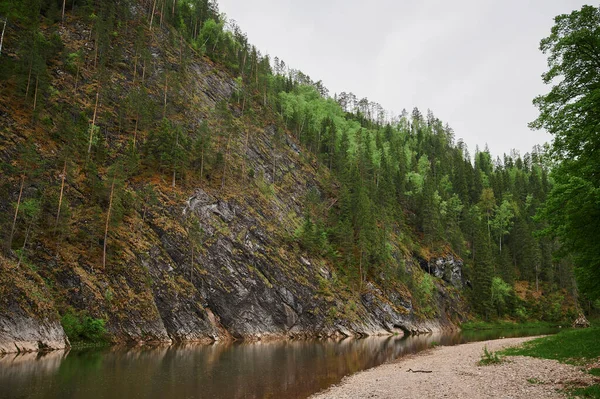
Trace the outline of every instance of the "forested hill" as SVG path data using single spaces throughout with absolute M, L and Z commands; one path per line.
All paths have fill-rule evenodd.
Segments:
M 228 337 L 295 336 L 417 331 L 448 327 L 468 317 L 560 320 L 574 310 L 572 266 L 568 261 L 552 261 L 558 242 L 532 234 L 546 226 L 533 218 L 551 188 L 547 159 L 541 147 L 526 155 L 511 154 L 495 160 L 487 149 L 470 153 L 450 128 L 428 111 L 403 112 L 397 117 L 388 117 L 377 104 L 347 93 L 331 96 L 323 84 L 260 53 L 238 26 L 225 20 L 214 3 L 201 0 L 97 1 L 28 0 L 0 2 L 0 22 L 5 28 L 0 58 L 0 228 L 2 235 L 0 302 L 0 345 L 12 340 L 58 346 L 64 327 L 71 340 L 210 340 Z

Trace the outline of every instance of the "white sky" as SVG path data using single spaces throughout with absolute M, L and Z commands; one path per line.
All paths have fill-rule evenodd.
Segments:
M 396 0 L 252 0 L 218 0 L 220 9 L 238 24 L 262 53 L 284 60 L 288 66 L 303 71 L 315 81 L 322 80 L 331 93 L 352 92 L 359 98 L 366 97 L 398 115 L 404 107 L 409 113 L 416 105 L 425 116 L 428 107 L 439 118 L 454 129 L 456 138 L 463 138 L 472 154 L 477 144 L 482 150 L 486 143 L 494 156 L 509 152 L 513 147 L 523 154 L 534 146 L 551 140 L 551 136 L 544 132 L 530 130 L 526 124 L 537 117 L 537 110 L 532 104 L 533 97 L 548 91 L 540 76 L 547 69 L 546 58 L 538 49 L 540 40 L 549 35 L 554 16 L 578 9 L 587 2 L 578 0 L 426 0 L 418 1 Z

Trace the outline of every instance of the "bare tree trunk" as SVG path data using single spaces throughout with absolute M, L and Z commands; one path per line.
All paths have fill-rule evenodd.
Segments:
M 243 159 L 243 163 L 242 178 L 245 180 L 247 176 L 246 171 L 246 161 L 248 150 L 249 130 L 249 128 L 247 128 L 246 131 L 244 149 Z
M 25 239 L 22 247 L 21 252 L 17 266 L 18 267 L 19 267 L 22 261 L 24 254 L 27 242 L 32 224 L 33 224 L 33 221 L 31 221 L 28 226 L 26 233 Z
M 224 163 L 222 179 L 221 184 L 221 190 L 223 190 L 225 184 L 226 178 L 227 166 L 228 162 L 229 152 L 231 137 L 231 133 L 230 133 L 228 138 L 225 155 L 224 159 Z
M 134 68 L 133 81 L 134 86 L 135 84 L 137 73 L 137 63 L 138 59 L 137 50 L 136 53 L 134 56 Z
M 57 215 L 55 223 L 55 229 L 56 231 L 58 225 L 60 214 L 63 196 L 66 176 L 66 168 L 67 164 L 65 159 L 63 170 L 60 176 L 62 178 L 61 189 L 60 193 L 58 206 Z
M 173 166 L 172 183 L 172 187 L 175 188 L 176 184 L 176 165 L 177 167 L 176 160 Z M 175 146 L 177 147 L 178 145 L 179 133 L 177 133 Z
M 190 239 L 191 253 L 191 257 L 190 276 L 190 283 L 194 284 L 193 283 L 193 279 L 194 261 L 194 244 Z
M 142 84 L 144 84 L 145 78 L 146 63 L 146 59 L 144 59 L 144 61 L 142 73 Z
M 136 117 L 136 120 L 134 130 L 133 146 L 135 149 L 136 144 L 137 130 L 138 128 L 139 112 L 138 110 Z
M 92 143 L 94 128 L 95 130 L 95 124 L 97 113 L 99 98 L 99 94 L 100 86 L 98 83 L 98 87 L 97 89 L 95 107 L 92 122 L 92 124 L 90 128 L 89 142 L 88 147 L 88 157 L 91 152 Z
M 113 175 L 113 182 L 112 182 L 110 195 L 109 202 L 109 206 L 107 214 L 105 229 L 103 248 L 103 268 L 107 267 L 106 266 L 106 256 L 107 242 L 107 238 L 109 226 L 113 198 L 115 181 L 115 177 Z
M 63 0 L 62 11 L 62 21 L 64 24 L 65 14 L 66 0 Z
M 163 25 L 163 20 L 164 10 L 165 0 L 162 0 L 161 9 L 160 22 L 160 26 L 162 29 Z
M 164 97 L 163 114 L 163 118 L 166 118 L 167 99 L 168 83 L 168 76 L 165 71 L 165 80 Z
M 10 251 L 12 244 L 12 240 L 13 238 L 16 225 L 17 218 L 20 205 L 20 201 L 21 201 L 24 184 L 24 180 L 25 176 L 23 174 L 21 177 L 21 183 L 19 195 L 17 205 L 15 211 L 10 237 L 9 236 L 8 248 Z
M 2 49 L 3 41 L 5 30 L 7 23 L 8 18 L 5 18 L 4 21 L 4 23 L 1 35 L 0 36 L 0 56 Z
M 150 23 L 150 30 L 152 30 L 152 27 L 154 15 L 156 6 L 156 1 L 158 0 L 154 0 L 152 10 L 149 25 Z
M 201 151 L 201 158 L 200 173 L 200 177 L 202 180 L 203 176 L 204 158 L 204 145 Z
M 78 60 L 77 67 L 75 80 L 75 84 L 74 91 L 76 93 L 78 85 L 78 80 L 80 68 L 80 63 Z
M 95 70 L 97 66 L 98 51 L 99 33 L 97 29 L 96 32 L 95 46 L 94 57 L 94 62 L 93 66 Z
M 34 96 L 33 111 L 37 110 L 36 109 L 37 101 L 38 88 L 39 80 L 39 75 L 36 75 L 36 83 L 35 87 Z
M 26 93 L 25 97 L 27 100 L 30 86 L 32 72 L 33 66 L 33 56 L 30 65 L 30 67 L 28 76 L 28 80 L 26 89 Z

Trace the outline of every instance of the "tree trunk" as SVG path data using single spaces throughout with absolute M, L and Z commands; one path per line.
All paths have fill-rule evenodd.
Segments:
M 242 179 L 245 180 L 247 176 L 246 171 L 246 161 L 248 150 L 249 130 L 249 128 L 247 128 L 246 131 L 244 148 L 243 161 Z
M 24 184 L 24 180 L 25 176 L 23 174 L 21 177 L 21 183 L 19 195 L 17 205 L 15 211 L 11 232 L 10 236 L 9 237 L 8 248 L 10 251 L 12 244 L 12 240 L 13 238 L 16 225 L 17 218 L 20 205 L 20 201 L 21 201 Z
M 94 62 L 93 66 L 95 70 L 97 66 L 98 51 L 99 33 L 97 29 L 96 34 L 95 44 L 94 57 Z
M 160 23 L 160 28 L 164 27 L 163 26 L 163 20 L 164 10 L 165 0 L 162 0 L 161 8 Z
M 224 162 L 223 172 L 221 184 L 221 190 L 223 190 L 225 184 L 226 178 L 226 174 L 228 161 L 229 151 L 231 138 L 231 134 L 230 132 L 228 139 L 225 153 Z
M 99 99 L 99 95 L 100 85 L 98 85 L 96 96 L 96 99 L 94 111 L 92 122 L 92 124 L 90 128 L 89 142 L 88 147 L 88 157 L 91 152 L 92 143 L 94 128 L 95 130 L 95 124 L 97 113 Z
M 65 14 L 66 0 L 63 0 L 62 11 L 62 22 L 64 23 Z
M 191 257 L 190 276 L 190 283 L 193 284 L 193 279 L 194 261 L 194 246 L 192 241 L 190 239 L 191 253 Z
M 168 83 L 168 76 L 165 71 L 165 78 L 164 97 L 163 114 L 163 118 L 166 118 L 167 99 Z
M 34 96 L 33 111 L 37 110 L 36 109 L 37 101 L 38 88 L 39 80 L 39 75 L 36 75 L 36 83 L 35 87 Z
M 78 59 L 77 66 L 75 81 L 74 92 L 75 94 L 77 91 L 78 83 L 78 79 L 80 68 L 80 62 Z
M 32 72 L 33 66 L 33 55 L 32 57 L 30 67 L 28 75 L 28 79 L 27 83 L 25 99 L 26 98 L 27 100 L 29 91 L 30 85 Z
M 146 63 L 146 59 L 144 59 L 143 67 L 142 72 L 142 84 L 144 84 L 145 78 Z
M 134 86 L 135 84 L 137 73 L 137 63 L 138 59 L 137 50 L 134 56 L 134 68 L 133 81 Z
M 63 196 L 66 176 L 66 168 L 67 164 L 65 159 L 63 170 L 61 174 L 62 181 L 61 185 L 61 189 L 60 193 L 58 206 L 57 215 L 55 223 L 55 229 L 56 231 L 58 225 L 60 214 Z
M 136 144 L 137 130 L 138 128 L 139 112 L 138 110 L 136 117 L 136 120 L 134 130 L 133 146 L 135 149 Z
M 201 151 L 201 158 L 200 173 L 200 177 L 202 180 L 204 176 L 203 176 L 204 158 L 204 153 L 205 149 L 204 148 L 204 144 Z
M 5 18 L 4 21 L 4 23 L 1 35 L 0 36 L 0 56 L 2 49 L 3 41 L 5 30 L 7 23 L 8 18 Z
M 172 183 L 172 187 L 175 188 L 176 184 L 176 175 L 177 159 L 176 159 L 173 165 Z M 178 147 L 179 132 L 178 134 L 177 132 L 175 147 Z
M 107 214 L 105 229 L 104 239 L 103 246 L 103 268 L 107 267 L 106 266 L 106 256 L 107 242 L 107 238 L 109 226 L 113 198 L 115 181 L 115 177 L 113 177 L 113 182 L 112 182 L 110 195 L 109 202 L 109 206 Z
M 152 10 L 149 25 L 150 23 L 150 32 L 152 29 L 152 27 L 154 15 L 156 6 L 156 1 L 158 0 L 154 0 Z
M 25 239 L 23 245 L 17 266 L 18 267 L 19 267 L 22 261 L 24 254 L 26 246 L 30 231 L 31 227 L 32 227 L 33 221 L 31 221 L 28 226 L 26 233 Z

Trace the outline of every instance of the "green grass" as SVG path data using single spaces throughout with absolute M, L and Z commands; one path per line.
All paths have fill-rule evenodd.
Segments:
M 578 365 L 583 365 L 596 360 L 600 355 L 600 327 L 591 327 L 593 328 L 581 329 L 565 330 L 555 335 L 549 336 L 526 342 L 522 346 L 514 348 L 508 348 L 500 352 L 504 355 L 519 355 L 558 360 L 563 363 Z M 573 396 L 587 398 L 596 398 L 600 399 L 600 385 L 596 384 L 583 388 L 571 389 L 567 390 L 568 394 Z M 593 368 L 589 370 L 590 375 L 600 376 L 600 368 Z
M 502 329 L 515 329 L 538 328 L 544 328 L 555 327 L 561 323 L 553 323 L 541 321 L 537 321 L 525 322 L 521 323 L 507 320 L 492 321 L 494 322 L 476 321 L 463 323 L 460 327 L 464 330 L 479 330 Z
M 527 342 L 519 347 L 505 349 L 502 353 L 506 355 L 519 355 L 550 359 L 554 359 L 564 363 L 575 364 L 584 364 L 597 358 L 600 356 L 600 328 L 590 328 L 578 330 L 565 330 L 555 335 L 541 338 Z
M 588 387 L 574 389 L 569 391 L 570 394 L 578 397 L 587 398 L 600 398 L 600 385 L 596 384 L 597 385 L 592 385 Z

